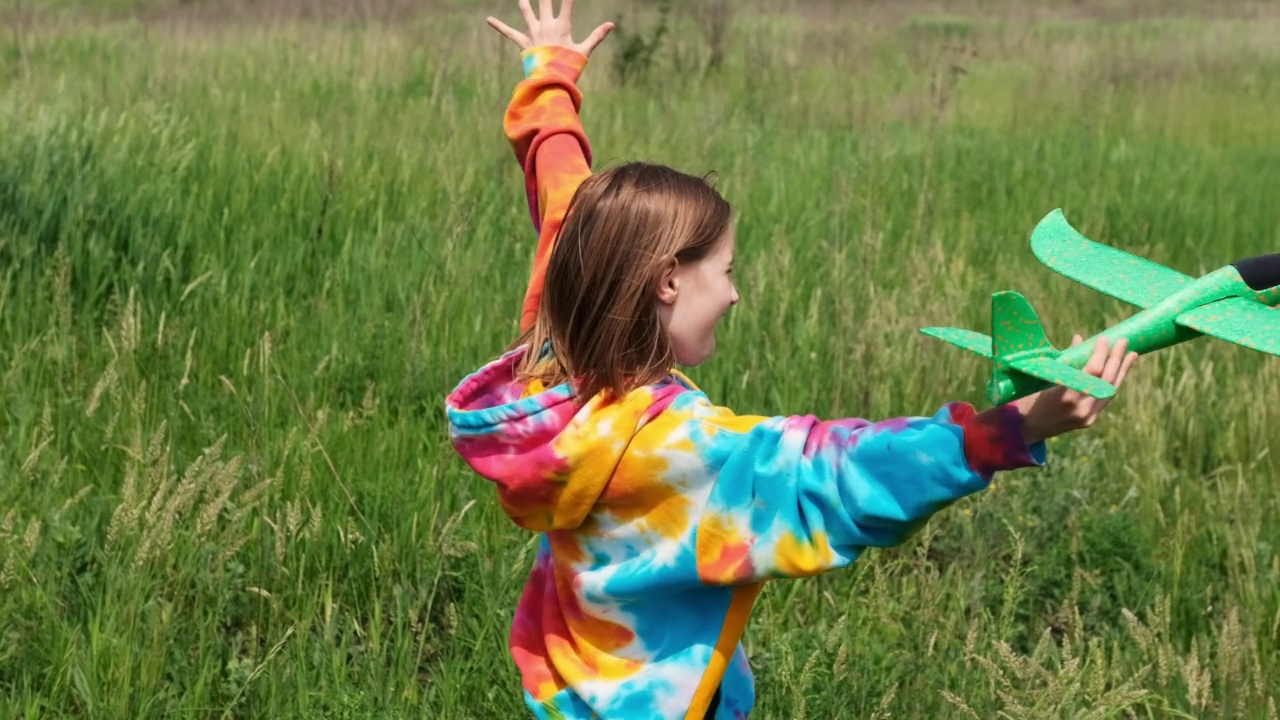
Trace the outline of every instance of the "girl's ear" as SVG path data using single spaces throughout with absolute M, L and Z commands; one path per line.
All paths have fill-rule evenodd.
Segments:
M 677 274 L 678 264 L 675 258 L 668 258 L 662 265 L 657 289 L 658 301 L 669 305 L 674 304 L 678 295 L 679 278 Z

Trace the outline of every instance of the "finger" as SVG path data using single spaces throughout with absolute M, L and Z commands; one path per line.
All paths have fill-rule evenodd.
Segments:
M 1112 363 L 1118 359 L 1115 363 L 1114 378 L 1107 378 L 1117 389 L 1122 385 L 1129 370 L 1138 359 L 1139 354 L 1135 352 L 1126 352 L 1122 349 L 1119 353 L 1113 352 L 1111 360 L 1108 364 L 1109 368 Z M 1098 401 L 1092 412 L 1094 420 L 1115 398 L 1114 394 L 1112 397 L 1104 401 Z M 1117 342 L 1116 348 L 1127 348 L 1127 343 L 1123 341 Z M 1104 377 L 1108 374 L 1104 372 Z
M 607 22 L 598 27 L 585 39 L 581 45 L 584 51 L 583 54 L 588 55 L 601 43 L 614 28 L 613 22 Z
M 552 0 L 541 0 L 540 5 L 540 13 L 543 21 L 549 21 L 555 18 L 552 4 Z
M 1129 370 L 1138 359 L 1139 354 L 1135 352 L 1130 352 L 1125 357 L 1121 365 L 1114 384 L 1118 388 L 1123 382 Z
M 1072 413 L 1077 418 L 1086 418 L 1091 417 L 1097 408 L 1100 401 L 1092 396 L 1077 391 L 1073 392 L 1063 399 L 1074 406 Z M 1094 376 L 1099 376 L 1105 368 L 1107 356 L 1107 340 L 1103 337 L 1098 337 L 1095 341 L 1093 351 L 1083 371 Z
M 503 35 L 517 44 L 523 46 L 528 41 L 528 37 L 493 17 L 488 17 L 486 20 L 487 24 Z
M 574 0 L 562 0 L 561 3 L 559 18 L 564 18 L 568 20 L 572 18 L 572 12 L 574 4 Z
M 529 0 L 519 0 L 519 8 L 525 20 L 528 27 L 531 32 L 538 26 L 538 19 L 534 14 L 530 4 Z
M 1065 388 L 1059 399 L 1061 403 L 1068 406 L 1077 404 L 1085 397 L 1084 393 L 1071 389 Z M 1073 335 L 1071 346 L 1079 346 L 1084 340 L 1083 336 L 1079 334 Z M 1085 371 L 1088 371 L 1088 366 L 1086 365 Z
M 1104 380 L 1113 385 L 1121 365 L 1124 360 L 1127 347 L 1127 340 L 1122 338 L 1112 347 L 1100 377 Z
M 517 31 L 494 18 L 491 17 L 486 19 L 490 26 L 514 42 L 522 49 L 527 49 L 531 43 L 527 36 Z
M 1108 350 L 1108 343 L 1105 337 L 1099 336 L 1096 340 L 1094 346 L 1093 351 L 1088 362 L 1083 370 L 1096 376 L 1099 375 L 1105 366 Z
M 1124 352 L 1126 344 L 1125 340 L 1121 338 L 1111 349 L 1105 360 L 1104 366 L 1098 376 L 1103 380 L 1114 386 L 1116 378 L 1124 359 Z M 1092 398 L 1083 410 L 1088 420 L 1088 425 L 1092 423 L 1110 403 L 1114 396 L 1104 399 Z

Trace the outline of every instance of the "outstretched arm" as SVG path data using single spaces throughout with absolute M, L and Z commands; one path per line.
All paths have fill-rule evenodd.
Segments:
M 533 324 L 541 296 L 546 265 L 568 206 L 578 186 L 590 173 L 591 149 L 579 116 L 582 98 L 576 83 L 592 51 L 613 28 L 612 22 L 601 25 L 582 43 L 573 43 L 571 27 L 572 0 L 563 0 L 560 17 L 552 17 L 551 0 L 541 0 L 542 19 L 535 17 L 527 0 L 520 0 L 520 8 L 528 25 L 528 34 L 519 32 L 490 17 L 488 23 L 521 47 L 525 79 L 517 85 L 504 119 L 504 130 L 524 173 L 526 194 L 533 225 L 539 236 L 532 269 L 521 312 L 521 332 Z
M 810 416 L 764 418 L 734 415 L 720 408 L 700 418 L 695 436 L 705 432 L 702 451 L 717 472 L 696 531 L 694 554 L 698 577 L 708 584 L 738 584 L 815 575 L 850 564 L 867 548 L 901 545 L 939 511 L 963 497 L 984 489 L 996 472 L 1043 465 L 1046 451 L 1043 442 L 1028 442 L 1018 412 L 1010 407 L 978 414 L 967 404 L 954 403 L 941 407 L 932 417 L 906 417 L 874 422 L 852 419 L 824 422 Z
M 710 481 L 694 539 L 697 576 L 709 584 L 741 584 L 774 578 L 811 576 L 850 564 L 866 547 L 887 547 L 903 543 L 936 513 L 961 498 L 984 489 L 997 472 L 1044 465 L 1046 439 L 1091 426 L 1107 404 L 1057 386 L 1016 402 L 980 412 L 965 403 L 948 403 L 930 417 L 903 417 L 877 422 L 855 419 L 822 422 L 810 416 L 772 417 L 740 416 L 692 396 L 683 423 L 677 410 L 666 423 L 696 451 L 697 466 L 707 469 Z M 1113 346 L 1100 339 L 1084 371 L 1119 388 L 1136 357 L 1123 342 Z M 655 425 L 659 447 L 666 444 L 661 423 Z

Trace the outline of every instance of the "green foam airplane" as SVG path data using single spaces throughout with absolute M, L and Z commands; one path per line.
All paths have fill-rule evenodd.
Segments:
M 1144 309 L 1074 347 L 1059 351 L 1047 339 L 1035 311 L 1023 295 L 1012 291 L 996 292 L 992 298 L 992 336 L 963 329 L 932 327 L 919 331 L 994 361 L 995 366 L 986 393 L 992 404 L 1003 404 L 1055 385 L 1064 386 L 1103 400 L 1114 395 L 1114 386 L 1083 371 L 1097 337 L 1106 337 L 1111 344 L 1126 337 L 1130 350 L 1143 355 L 1205 335 L 1280 357 L 1280 296 L 1280 253 L 1258 256 L 1236 262 L 1196 278 L 1117 249 L 1088 240 L 1067 222 L 1060 209 L 1053 211 L 1038 224 L 1031 236 L 1032 253 L 1052 270 L 1107 295 Z

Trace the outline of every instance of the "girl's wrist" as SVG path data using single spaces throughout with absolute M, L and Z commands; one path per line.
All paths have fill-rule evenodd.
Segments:
M 1028 437 L 1026 419 L 1020 408 L 1011 403 L 992 407 L 980 412 L 968 404 L 957 404 L 952 407 L 953 417 L 964 429 L 964 451 L 969 463 L 976 471 L 985 474 L 1025 467 L 1040 466 L 1044 461 L 1041 442 Z
M 1017 411 L 1022 421 L 1022 432 L 1024 440 L 1029 445 L 1045 441 L 1049 435 L 1040 426 L 1032 412 L 1033 404 L 1029 398 L 1024 398 L 1019 400 L 1008 403 L 1007 406 Z
M 554 68 L 559 69 L 570 75 L 571 79 L 576 80 L 588 62 L 588 57 L 572 48 L 559 45 L 536 45 L 521 52 L 521 59 L 525 77 L 529 78 L 546 73 Z

